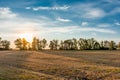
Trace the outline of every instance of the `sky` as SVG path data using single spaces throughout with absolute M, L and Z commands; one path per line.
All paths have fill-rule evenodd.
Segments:
M 120 30 L 120 0 L 0 0 L 0 37 L 1 37 L 10 41 L 13 43 L 15 39 L 19 38 L 19 35 L 26 33 L 37 37 L 41 39 L 46 38 L 47 40 L 51 40 L 56 39 L 63 40 L 73 38 L 78 38 L 76 39 L 83 38 L 94 38 L 97 40 L 113 40 L 117 42 L 119 42 L 120 40 L 120 34 L 119 36 Z

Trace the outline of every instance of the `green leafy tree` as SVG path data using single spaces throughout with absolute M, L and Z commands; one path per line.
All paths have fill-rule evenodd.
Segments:
M 100 45 L 99 42 L 98 42 L 93 38 L 87 40 L 88 45 L 88 49 L 97 50 L 95 49 L 100 49 Z
M 60 48 L 60 50 L 64 50 L 64 43 L 61 39 L 60 46 L 59 50 Z
M 29 41 L 27 44 L 27 49 L 30 50 L 31 50 L 31 45 Z
M 88 43 L 86 39 L 80 38 L 78 41 L 79 49 L 82 50 L 87 50 L 89 46 L 88 47 Z
M 43 46 L 41 47 L 44 48 L 47 46 L 47 40 L 45 39 L 43 39 L 42 42 Z
M 109 44 L 109 49 L 111 50 L 115 50 L 117 47 L 115 42 L 114 41 L 110 41 Z
M 10 42 L 6 40 L 2 40 L 1 43 L 3 49 L 5 50 L 9 50 L 10 46 Z
M 78 43 L 77 39 L 73 38 L 72 41 L 73 44 L 72 47 L 73 50 L 77 50 L 78 48 L 77 41 Z
M 0 49 L 2 49 L 1 41 L 2 39 L 0 36 Z
M 24 38 L 20 39 L 22 38 L 19 38 L 14 41 L 14 42 L 16 46 L 16 48 L 19 48 L 21 50 L 27 50 L 28 48 L 28 46 L 29 42 Z
M 110 45 L 110 42 L 106 40 L 104 42 L 104 49 L 109 49 Z
M 16 46 L 17 49 L 18 47 L 21 51 L 23 48 L 22 44 L 22 40 L 23 39 L 19 38 L 14 41 L 14 42 Z
M 32 43 L 32 49 L 34 50 L 38 50 L 38 43 L 39 43 L 36 37 L 34 37 Z
M 22 44 L 23 48 L 21 49 L 26 50 L 27 50 L 28 41 L 24 38 L 22 40 Z
M 88 39 L 84 39 L 80 38 L 78 42 L 79 48 L 81 50 L 91 50 L 100 49 L 100 45 L 99 42 L 97 42 L 94 38 Z
M 51 50 L 57 50 L 59 45 L 58 44 L 58 40 L 52 40 L 51 42 L 50 40 L 50 45 L 49 46 Z
M 120 49 L 120 43 L 119 41 L 117 48 Z
M 54 42 L 52 41 L 51 40 L 49 46 L 52 51 L 54 48 Z
M 47 40 L 46 39 L 40 40 L 35 37 L 34 36 L 32 43 L 32 49 L 35 50 L 41 50 L 46 47 L 47 43 Z

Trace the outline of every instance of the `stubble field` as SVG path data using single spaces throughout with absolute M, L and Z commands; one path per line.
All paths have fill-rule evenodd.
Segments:
M 48 50 L 44 51 L 0 51 L 0 80 L 120 80 L 120 51 L 53 51 Z

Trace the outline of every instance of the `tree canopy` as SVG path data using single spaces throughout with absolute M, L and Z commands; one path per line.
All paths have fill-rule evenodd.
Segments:
M 0 50 L 9 50 L 10 48 L 10 41 L 6 40 L 2 40 L 1 36 L 0 38 Z

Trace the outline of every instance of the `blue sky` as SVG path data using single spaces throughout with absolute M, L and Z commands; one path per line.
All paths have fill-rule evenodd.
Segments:
M 81 38 L 92 38 L 92 37 L 98 40 L 115 40 L 116 42 L 120 41 L 120 35 L 119 37 L 120 29 L 120 0 L 0 0 L 0 36 L 6 39 L 13 41 L 17 38 L 18 38 L 18 35 L 24 33 L 28 33 L 40 38 L 45 38 L 49 40 L 56 39 L 63 39 L 73 38 L 73 37 L 78 39 Z

